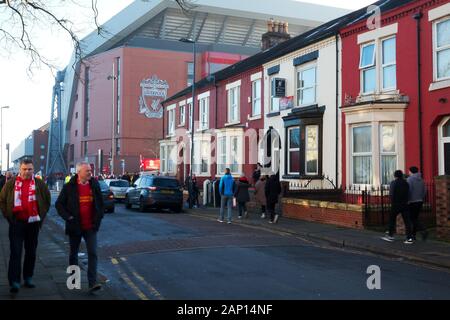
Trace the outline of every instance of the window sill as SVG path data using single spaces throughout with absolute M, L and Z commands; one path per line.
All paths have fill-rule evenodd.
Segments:
M 308 180 L 322 180 L 325 178 L 321 175 L 308 175 L 292 174 L 288 174 L 281 177 L 284 179 L 291 179 Z
M 258 120 L 262 119 L 262 115 L 260 114 L 261 115 L 252 116 L 248 116 L 247 120 L 248 119 L 250 121 Z
M 445 80 L 437 81 L 436 81 L 430 84 L 429 91 L 433 91 L 441 89 L 450 87 L 450 79 Z
M 279 110 L 278 112 L 273 112 L 266 115 L 267 118 L 275 117 L 280 115 L 280 114 Z
M 236 122 L 225 123 L 224 126 L 226 127 L 240 124 L 240 121 L 234 121 Z
M 197 176 L 195 177 L 207 178 L 211 178 L 211 174 L 209 173 L 205 173 L 199 174 L 201 173 L 195 173 L 194 171 L 193 175 Z

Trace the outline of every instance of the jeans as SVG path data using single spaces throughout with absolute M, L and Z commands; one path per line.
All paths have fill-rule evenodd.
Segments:
M 407 205 L 397 205 L 393 204 L 392 207 L 389 218 L 389 235 L 392 236 L 394 235 L 396 228 L 396 223 L 397 215 L 401 212 L 404 223 L 407 239 L 408 239 L 412 238 L 411 225 L 410 215 L 409 210 Z
M 231 222 L 232 218 L 232 212 L 233 196 L 228 196 L 222 195 L 221 198 L 220 218 L 220 220 L 224 220 L 224 212 L 225 204 L 227 207 L 228 221 Z
M 36 258 L 36 253 L 38 244 L 39 228 L 40 223 L 30 223 L 19 221 L 11 221 L 9 228 L 10 252 L 10 256 L 8 272 L 8 278 L 10 287 L 14 281 L 16 283 L 21 283 L 22 255 L 22 249 L 25 248 L 25 255 L 23 267 L 23 278 L 25 279 L 34 277 L 33 276 Z
M 239 202 L 238 205 L 239 212 L 239 216 L 242 217 L 243 213 L 247 212 L 246 202 Z
M 88 254 L 88 278 L 89 288 L 96 284 L 97 280 L 97 265 L 98 261 L 97 252 L 97 232 L 90 230 L 86 231 L 83 231 L 81 235 L 75 236 L 69 236 L 70 248 L 69 265 L 78 265 L 78 255 L 82 237 L 85 241 Z
M 410 216 L 412 227 L 412 237 L 416 237 L 416 232 L 421 231 L 425 230 L 425 229 L 419 220 L 419 216 L 423 205 L 423 202 L 415 202 L 409 204 L 409 208 Z

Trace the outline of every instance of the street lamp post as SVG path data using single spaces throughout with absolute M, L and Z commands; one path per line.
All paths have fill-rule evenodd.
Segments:
M 194 134 L 195 128 L 194 130 L 195 98 L 195 93 L 196 71 L 196 43 L 193 39 L 187 38 L 183 38 L 178 41 L 186 43 L 192 43 L 193 47 L 193 71 L 192 94 L 192 116 L 190 120 L 191 122 L 191 136 L 190 165 L 189 184 L 188 188 L 189 192 L 189 207 L 192 208 L 193 202 L 192 196 L 193 192 L 192 188 L 193 188 L 192 182 L 193 170 L 194 143 Z
M 112 138 L 111 159 L 111 174 L 114 175 L 114 168 L 115 148 L 115 107 L 114 109 L 115 103 L 115 81 L 117 78 L 115 75 L 115 69 L 114 64 L 113 62 L 112 71 L 112 75 L 107 76 L 107 80 L 112 80 Z
M 3 109 L 9 109 L 9 106 L 2 106 L 0 109 L 0 122 L 1 127 L 0 138 L 0 172 L 4 171 L 3 170 L 3 157 L 2 159 L 3 153 Z

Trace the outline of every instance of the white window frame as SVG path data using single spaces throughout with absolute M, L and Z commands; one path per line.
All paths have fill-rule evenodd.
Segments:
M 240 85 L 238 86 L 232 87 L 228 89 L 228 99 L 227 108 L 228 120 L 228 124 L 232 124 L 239 123 L 240 119 Z M 235 107 L 236 114 L 236 118 L 233 117 L 233 113 Z M 232 101 L 232 97 L 236 98 L 236 101 Z
M 301 134 L 300 130 L 301 130 L 300 126 L 293 126 L 288 128 L 287 142 L 288 140 L 287 149 L 288 154 L 287 157 L 288 162 L 287 160 L 288 171 L 287 169 L 288 174 L 292 175 L 296 175 L 300 174 L 300 171 L 297 172 L 289 170 L 291 169 L 291 158 L 290 156 L 291 152 L 299 152 L 300 154 L 300 149 L 301 139 L 299 142 L 299 147 L 297 148 L 291 148 L 290 138 L 291 136 L 291 131 L 298 129 L 299 131 L 299 140 L 301 136 Z M 274 152 L 274 148 L 273 147 L 272 153 Z M 279 147 L 278 150 L 279 152 Z
M 314 64 L 310 64 L 297 68 L 296 75 L 296 102 L 298 106 L 306 106 L 315 104 L 317 101 L 317 65 L 315 62 Z M 314 69 L 314 83 L 313 85 L 308 87 L 304 87 L 304 81 L 299 77 L 301 76 L 303 72 L 311 70 L 312 69 Z M 307 104 L 303 103 L 302 94 L 303 90 L 309 89 L 313 88 L 314 90 L 314 101 Z
M 383 184 L 382 178 L 382 157 L 385 156 L 395 156 L 396 158 L 396 169 L 397 171 L 399 158 L 398 151 L 398 144 L 397 125 L 396 123 L 384 122 L 380 122 L 378 130 L 380 131 L 378 132 L 379 138 L 379 169 L 380 175 L 379 179 L 380 181 L 380 185 L 389 185 L 389 181 L 387 184 Z M 393 126 L 394 128 L 395 151 L 393 152 L 387 152 L 383 151 L 383 130 L 382 130 L 384 126 Z
M 261 78 L 253 81 L 252 82 L 252 117 L 254 117 L 261 116 L 262 110 L 261 95 L 262 97 L 262 82 Z M 259 110 L 260 111 L 256 112 L 256 105 L 259 104 Z M 255 89 L 257 89 L 257 85 L 259 82 L 259 91 Z
M 218 140 L 218 144 L 217 148 L 218 150 L 217 165 L 217 174 L 219 175 L 223 174 L 224 171 L 227 166 L 227 139 L 226 134 L 222 136 L 218 137 L 217 142 Z M 223 146 L 223 142 L 225 142 L 225 146 Z
M 162 173 L 166 173 L 167 172 L 166 169 L 166 145 L 161 145 L 160 148 L 160 160 L 161 158 L 160 166 L 160 170 Z
M 211 154 L 211 139 L 210 135 L 206 135 L 198 138 L 193 138 L 195 139 L 194 144 L 194 158 L 193 156 L 194 162 L 193 173 L 199 176 L 210 176 Z M 206 160 L 207 164 L 207 171 L 202 173 L 201 168 L 202 164 L 202 160 Z M 202 151 L 203 144 L 207 144 L 207 151 L 203 155 Z
M 176 152 L 177 146 L 174 144 L 170 144 L 166 145 L 166 162 L 167 168 L 166 172 L 170 174 L 170 173 L 175 174 L 177 165 Z
M 350 126 L 350 157 L 351 157 L 350 162 L 350 172 L 351 184 L 354 185 L 369 186 L 373 184 L 374 178 L 374 157 L 373 153 L 374 148 L 373 129 L 373 123 L 363 123 Z M 355 183 L 354 170 L 354 157 L 359 156 L 371 156 L 372 168 L 370 182 L 365 184 L 361 183 Z M 371 152 L 366 152 L 354 153 L 354 129 L 361 127 L 369 127 L 371 130 Z
M 193 107 L 192 98 L 187 100 L 187 106 L 189 114 L 188 132 L 191 132 L 192 130 L 192 125 Z M 195 126 L 195 123 L 194 124 Z
M 273 113 L 280 112 L 280 99 L 279 97 L 275 97 L 275 92 L 271 91 L 274 89 L 273 81 L 275 81 L 276 76 L 272 76 L 274 77 L 270 77 L 269 81 L 270 91 L 270 98 L 269 109 L 269 113 Z M 276 108 L 274 108 L 274 99 L 278 99 L 278 107 Z
M 444 150 L 444 144 L 449 143 L 450 143 L 450 137 L 444 137 L 443 131 L 444 125 L 448 122 L 446 121 L 450 121 L 450 117 L 445 117 L 440 123 L 438 127 L 438 143 L 439 171 L 439 175 L 444 175 L 445 173 L 445 166 L 444 155 L 445 157 Z
M 305 153 L 304 157 L 305 161 L 305 175 L 310 176 L 317 176 L 319 173 L 319 164 L 320 160 L 319 143 L 320 139 L 319 135 L 320 135 L 319 125 L 306 125 L 305 128 Z M 307 161 L 307 155 L 308 151 L 315 151 L 317 154 L 317 168 L 315 172 L 308 172 Z M 317 147 L 314 149 L 308 149 L 308 140 L 307 131 L 309 127 L 312 127 L 316 129 L 316 134 L 317 132 L 316 139 Z
M 199 131 L 205 130 L 209 129 L 209 96 L 199 99 Z
M 398 81 L 397 72 L 397 61 L 395 58 L 395 62 L 391 62 L 387 64 L 383 64 L 383 43 L 388 40 L 395 39 L 395 48 L 397 54 L 397 43 L 398 43 L 396 34 L 392 34 L 387 36 L 374 39 L 366 43 L 360 44 L 360 60 L 359 64 L 360 76 L 360 95 L 364 96 L 383 93 L 389 93 L 397 91 L 398 86 L 397 79 Z M 395 65 L 396 75 L 396 83 L 395 87 L 384 88 L 383 75 L 384 69 L 388 67 Z M 370 91 L 364 92 L 364 72 L 371 69 L 375 69 L 375 87 L 374 91 Z M 362 61 L 363 53 L 364 48 L 373 45 L 374 45 L 374 51 L 372 60 L 372 64 L 365 66 L 361 65 Z
M 173 136 L 175 133 L 175 120 L 176 110 L 174 106 L 172 106 L 167 108 L 168 116 L 168 136 Z
M 179 126 L 183 126 L 185 125 L 186 117 L 186 104 L 181 104 L 179 105 L 180 113 L 180 119 Z
M 244 134 L 243 130 L 230 129 L 232 130 L 227 130 L 221 131 L 217 133 L 218 149 L 218 154 L 216 167 L 217 169 L 217 176 L 222 176 L 224 173 L 224 169 L 228 167 L 231 170 L 232 166 L 232 145 L 231 143 L 233 138 L 237 138 L 237 151 L 236 155 L 237 159 L 237 171 L 231 171 L 231 173 L 234 177 L 239 176 L 242 172 L 245 157 L 244 150 Z M 223 152 L 221 142 L 224 137 L 226 142 L 225 141 L 226 153 L 225 151 L 226 160 L 223 164 Z
M 438 78 L 438 52 L 448 50 L 450 50 L 450 44 L 440 48 L 437 47 L 437 25 L 442 22 L 450 20 L 450 16 L 446 16 L 446 17 L 433 21 L 433 79 L 435 82 L 442 81 L 450 80 L 450 76 L 448 77 Z

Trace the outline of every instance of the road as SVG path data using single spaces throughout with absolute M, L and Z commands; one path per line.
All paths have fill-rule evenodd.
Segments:
M 106 214 L 98 236 L 99 246 L 99 272 L 107 278 L 108 284 L 123 299 L 155 300 L 162 299 L 230 299 L 234 300 L 249 299 L 404 299 L 450 299 L 450 273 L 364 253 L 332 248 L 287 234 L 276 232 L 269 228 L 258 228 L 242 225 L 237 221 L 231 225 L 192 215 L 153 211 L 141 213 L 134 209 L 126 210 L 123 204 L 116 204 L 116 213 Z M 369 290 L 367 286 L 367 267 L 376 265 L 381 269 L 380 290 Z M 55 230 L 54 241 L 65 241 L 61 220 L 52 208 L 49 216 Z

